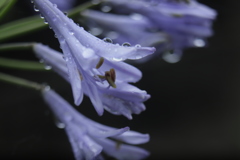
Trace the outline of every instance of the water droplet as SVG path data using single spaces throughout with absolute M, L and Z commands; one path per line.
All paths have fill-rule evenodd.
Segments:
M 112 7 L 110 6 L 105 5 L 101 7 L 101 11 L 103 12 L 107 12 L 111 11 Z
M 74 32 L 72 31 L 69 32 L 70 35 L 74 35 Z
M 196 47 L 204 47 L 206 44 L 204 40 L 202 39 L 197 38 L 197 39 L 194 40 L 193 43 Z
M 136 44 L 136 45 L 134 46 L 138 48 L 142 46 L 140 44 Z
M 121 45 L 127 47 L 131 46 L 131 44 L 127 42 L 125 42 Z
M 61 122 L 61 121 L 56 118 L 54 120 L 56 126 L 58 127 L 56 128 L 63 129 L 65 128 L 65 124 Z
M 123 58 L 119 58 L 113 57 L 112 60 L 115 61 L 123 61 L 124 59 Z
M 67 12 L 63 12 L 65 16 L 68 16 L 68 13 Z
M 49 24 L 49 29 L 53 29 L 52 28 Z
M 182 56 L 182 51 L 180 50 L 170 50 L 172 51 L 168 51 L 164 53 L 163 54 L 162 56 L 163 60 L 164 60 L 169 63 L 176 63 L 180 61 Z
M 134 13 L 130 15 L 130 19 L 131 18 L 134 20 L 142 20 L 143 18 L 143 16 L 142 15 L 137 13 Z
M 45 18 L 44 20 L 44 23 L 47 24 L 48 24 L 48 22 Z
M 56 33 L 54 36 L 56 38 L 58 38 Z
M 44 17 L 41 13 L 40 15 L 40 18 L 43 19 L 44 19 Z
M 112 39 L 114 39 L 118 38 L 119 34 L 117 32 L 111 31 L 107 33 L 106 36 Z
M 35 1 L 31 0 L 31 3 L 35 3 L 33 2 Z
M 96 5 L 100 3 L 100 0 L 92 0 L 91 3 Z
M 51 70 L 53 68 L 51 66 L 47 65 L 45 67 L 46 70 Z
M 113 43 L 112 39 L 108 38 L 105 38 L 102 40 L 108 43 Z
M 95 36 L 99 36 L 103 31 L 101 28 L 93 27 L 95 28 L 91 28 L 89 32 Z
M 37 12 L 39 12 L 39 10 L 34 4 L 34 10 Z

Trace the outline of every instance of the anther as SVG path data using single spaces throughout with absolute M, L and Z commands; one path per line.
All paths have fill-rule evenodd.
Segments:
M 96 66 L 96 69 L 99 69 L 102 65 L 104 61 L 104 58 L 102 56 Z
M 106 71 L 105 73 L 105 77 L 110 86 L 113 86 L 111 87 L 116 88 L 116 84 L 115 83 L 116 77 L 115 70 L 114 69 L 110 69 L 110 71 Z

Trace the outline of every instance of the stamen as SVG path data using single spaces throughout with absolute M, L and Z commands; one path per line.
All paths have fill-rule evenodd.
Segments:
M 110 71 L 106 71 L 105 74 L 106 80 L 108 81 L 109 85 L 113 87 L 114 88 L 116 88 L 116 84 L 115 83 L 116 77 L 115 70 L 114 69 L 110 69 Z
M 104 58 L 102 56 L 96 66 L 96 69 L 99 69 L 102 65 L 104 61 Z

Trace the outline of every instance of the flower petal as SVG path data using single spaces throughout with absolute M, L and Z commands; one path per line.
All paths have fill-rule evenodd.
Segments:
M 141 148 L 134 146 L 132 146 L 124 144 L 118 144 L 118 143 L 108 139 L 95 139 L 102 147 L 103 145 L 103 151 L 110 156 L 114 157 L 114 158 L 122 160 L 126 159 L 133 160 L 138 160 L 143 159 L 149 156 L 150 154 L 149 152 Z
M 151 47 L 128 47 L 120 46 L 115 44 L 107 43 L 95 37 L 78 26 L 71 20 L 67 17 L 51 3 L 47 0 L 34 0 L 34 2 L 37 7 L 48 22 L 57 35 L 59 37 L 63 36 L 63 38 L 67 41 L 68 45 L 76 48 L 75 44 L 77 43 L 76 40 L 77 40 L 84 46 L 88 48 L 92 48 L 95 52 L 98 55 L 105 58 L 112 60 L 118 61 L 122 61 L 126 59 L 139 59 L 155 52 L 155 48 Z

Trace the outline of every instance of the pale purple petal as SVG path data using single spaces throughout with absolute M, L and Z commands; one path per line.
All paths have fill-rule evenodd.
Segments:
M 132 146 L 124 144 L 118 144 L 118 142 L 115 142 L 111 140 L 107 139 L 96 139 L 97 142 L 103 146 L 103 151 L 110 156 L 117 158 L 115 159 L 124 160 L 128 160 L 126 159 L 133 160 L 140 160 L 148 157 L 150 154 L 149 152 L 141 148 L 134 146 Z
M 155 48 L 149 47 L 125 47 L 109 43 L 107 43 L 93 36 L 82 28 L 78 26 L 71 20 L 67 17 L 51 3 L 47 0 L 34 0 L 34 2 L 36 6 L 40 11 L 42 15 L 43 15 L 57 35 L 59 39 L 60 42 L 61 38 L 66 41 L 66 42 L 72 50 L 72 54 L 77 54 L 81 53 L 81 49 L 77 49 L 79 47 L 78 43 L 81 43 L 83 46 L 91 48 L 95 51 L 96 54 L 102 57 L 113 60 L 120 61 L 127 59 L 139 59 L 153 53 L 155 50 Z M 76 48 L 76 49 L 73 49 L 73 47 Z

